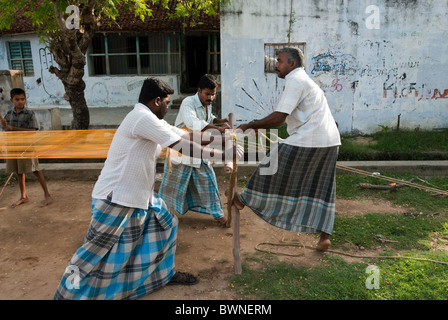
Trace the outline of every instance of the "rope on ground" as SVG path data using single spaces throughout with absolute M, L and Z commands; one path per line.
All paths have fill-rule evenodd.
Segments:
M 448 191 L 445 191 L 440 189 L 429 187 L 414 183 L 406 181 L 375 174 L 365 171 L 358 169 L 340 165 L 341 164 L 336 164 L 336 168 L 350 172 L 366 176 L 372 177 L 391 182 L 394 182 L 398 184 L 416 188 L 422 190 L 438 194 L 439 195 L 444 195 L 448 196 Z
M 444 265 L 448 265 L 448 262 L 439 261 L 430 259 L 410 257 L 406 256 L 386 256 L 372 255 L 368 256 L 356 255 L 344 252 L 329 249 L 324 252 L 328 252 L 340 255 L 349 256 L 349 257 L 365 259 L 405 259 L 421 261 L 430 262 L 439 264 Z M 277 243 L 263 242 L 256 245 L 255 248 L 258 251 L 273 254 L 290 256 L 295 257 L 303 256 L 305 253 L 299 254 L 292 254 L 281 252 L 274 252 L 267 250 L 265 250 L 258 247 L 262 245 L 281 246 L 290 246 L 299 247 L 304 249 L 317 250 L 313 247 L 299 244 L 291 243 Z
M 5 184 L 2 189 L 0 193 L 0 199 L 6 187 L 9 183 L 14 173 L 13 171 L 9 176 L 9 177 L 5 183 Z

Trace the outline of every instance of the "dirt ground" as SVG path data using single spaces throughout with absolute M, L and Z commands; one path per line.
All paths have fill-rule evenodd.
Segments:
M 8 185 L 0 199 L 0 300 L 46 300 L 52 298 L 68 262 L 85 237 L 90 220 L 91 192 L 95 181 L 79 181 L 47 180 L 48 186 L 55 203 L 43 207 L 43 193 L 38 182 L 29 180 L 27 184 L 29 202 L 12 209 L 10 205 L 20 197 L 17 182 L 13 181 Z M 189 272 L 199 276 L 201 281 L 195 286 L 167 286 L 141 299 L 143 300 L 221 300 L 238 299 L 226 278 L 234 273 L 232 249 L 232 228 L 222 228 L 210 216 L 192 212 L 188 212 L 185 216 L 179 216 L 178 242 L 175 261 L 177 270 Z M 247 256 L 255 253 L 257 244 L 268 242 L 276 243 L 296 241 L 306 246 L 315 246 L 318 239 L 316 235 L 299 234 L 282 230 L 271 226 L 259 218 L 249 209 L 245 208 L 241 213 L 240 227 L 241 255 L 243 262 Z M 360 202 L 338 199 L 336 205 L 337 214 L 356 215 L 371 212 L 398 213 L 407 209 L 393 207 L 386 203 Z M 299 251 L 300 257 L 277 256 L 282 260 L 302 266 L 316 266 L 322 264 L 322 253 L 301 248 L 291 248 Z M 224 206 L 226 209 L 226 200 L 223 193 L 229 182 L 223 177 L 218 176 L 219 186 Z

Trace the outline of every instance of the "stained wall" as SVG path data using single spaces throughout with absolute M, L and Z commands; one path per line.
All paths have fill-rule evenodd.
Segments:
M 273 73 L 264 73 L 264 47 L 266 43 L 305 42 L 306 71 L 325 92 L 334 117 L 338 123 L 341 132 L 370 133 L 387 128 L 396 128 L 400 116 L 400 128 L 416 129 L 448 128 L 448 6 L 448 0 L 378 0 L 374 1 L 320 0 L 234 0 L 221 10 L 222 108 L 224 114 L 234 112 L 238 123 L 245 122 L 264 117 L 275 109 L 284 87 L 284 80 L 280 79 Z

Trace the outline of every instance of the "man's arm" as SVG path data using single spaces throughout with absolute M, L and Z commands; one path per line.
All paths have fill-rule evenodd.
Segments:
M 223 119 L 219 119 L 215 118 L 213 121 L 213 123 L 218 124 L 228 123 L 229 121 L 227 118 Z
M 188 156 L 201 155 L 201 156 L 206 155 L 211 159 L 217 159 L 228 160 L 233 158 L 233 153 L 236 153 L 238 159 L 241 158 L 244 153 L 244 149 L 239 145 L 235 148 L 225 149 L 227 150 L 223 151 L 219 148 L 211 148 L 203 146 L 191 139 L 192 137 L 190 133 L 183 135 L 179 140 L 169 146 L 172 149 L 181 153 Z M 222 146 L 225 147 L 225 139 L 226 138 L 222 137 Z
M 33 128 L 25 128 L 15 127 L 10 125 L 6 125 L 6 127 L 4 124 L 5 131 L 37 131 L 37 129 Z
M 264 118 L 259 120 L 244 124 L 242 124 L 236 129 L 240 129 L 244 132 L 248 129 L 255 129 L 253 130 L 262 129 L 268 129 L 278 127 L 284 124 L 288 115 L 287 113 L 278 112 L 276 111 Z
M 6 132 L 6 126 L 8 125 L 5 119 L 0 115 L 0 121 Z
M 196 108 L 192 102 L 194 100 L 186 98 L 183 101 L 180 107 L 178 117 L 182 118 L 182 121 L 187 128 L 191 130 L 198 130 L 205 131 L 211 129 L 217 130 L 222 133 L 227 129 L 230 129 L 230 126 L 225 123 L 229 121 L 222 121 L 228 119 L 216 119 L 213 115 L 213 119 L 212 123 L 207 123 L 207 121 L 199 119 L 196 112 Z M 214 125 L 218 123 L 220 125 Z
M 226 123 L 221 124 L 223 125 L 218 126 L 211 124 L 209 124 L 202 129 L 202 131 L 205 131 L 209 129 L 213 129 L 217 130 L 221 133 L 224 133 L 226 129 L 230 129 L 230 125 Z
M 222 133 L 224 133 L 226 129 L 231 129 L 231 128 L 229 124 L 229 120 L 227 118 L 223 119 L 219 119 L 215 118 L 213 121 L 213 123 L 219 125 L 217 126 L 213 126 Z
M 194 141 L 200 144 L 201 145 L 207 145 L 214 141 L 215 137 L 209 134 L 203 134 L 199 132 L 190 132 L 181 137 L 188 140 Z
M 5 131 L 35 131 L 38 129 L 32 128 L 24 128 L 16 127 L 9 125 L 5 119 L 0 115 L 0 121 L 2 125 L 3 126 Z

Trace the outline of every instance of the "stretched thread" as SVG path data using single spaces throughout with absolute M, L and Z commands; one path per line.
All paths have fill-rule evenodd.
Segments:
M 117 129 L 93 129 L 91 130 L 58 130 L 36 131 L 6 131 L 0 132 L 0 159 L 7 159 L 20 158 L 24 159 L 35 158 L 47 159 L 54 158 L 62 159 L 73 158 L 106 158 L 114 135 Z M 168 148 L 164 148 L 158 158 L 164 158 L 169 157 Z M 180 153 L 174 152 L 173 156 L 182 156 Z

